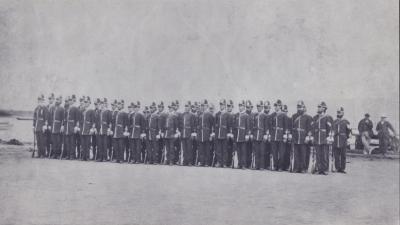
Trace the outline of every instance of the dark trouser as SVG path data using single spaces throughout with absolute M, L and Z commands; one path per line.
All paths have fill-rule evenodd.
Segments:
M 107 155 L 109 159 L 111 159 L 113 148 L 113 140 L 112 136 L 107 136 L 108 140 L 108 151 Z
M 143 139 L 140 140 L 141 144 L 141 163 L 143 163 L 147 160 L 146 157 L 147 159 L 146 151 L 147 145 L 147 141 Z
M 124 159 L 124 152 L 126 145 L 126 138 L 113 138 L 113 139 L 115 142 L 114 156 L 113 156 L 117 161 L 118 162 L 122 162 Z
M 306 168 L 306 153 L 307 145 L 303 144 L 294 144 L 293 156 L 294 160 L 293 165 L 293 171 L 296 172 L 302 172 L 303 170 L 307 170 L 308 166 Z
M 238 161 L 238 168 L 246 168 L 247 160 L 247 142 L 237 142 L 236 145 L 236 149 Z
M 61 134 L 57 133 L 55 133 L 51 135 L 52 142 L 51 149 L 51 153 L 50 157 L 52 156 L 59 157 L 61 153 L 62 139 L 62 138 Z
M 247 141 L 246 144 L 246 167 L 249 168 L 251 167 L 252 159 L 252 141 Z
M 192 149 L 194 156 L 193 154 L 193 159 L 192 164 L 195 165 L 197 164 L 195 163 L 199 161 L 198 156 L 199 158 L 199 151 L 198 153 L 199 147 L 197 146 L 199 146 L 198 142 L 199 143 L 197 140 L 193 140 L 192 144 L 193 150 Z
M 227 156 L 228 146 L 228 141 L 225 139 L 217 139 L 215 142 L 215 163 L 218 165 L 222 166 L 226 166 L 227 162 L 228 154 Z M 230 155 L 229 157 L 231 157 Z
M 165 140 L 161 138 L 161 139 L 158 140 L 158 145 L 157 152 L 156 157 L 157 155 L 157 162 L 162 164 L 163 163 L 165 162 L 161 161 L 166 159 L 163 159 L 163 155 L 165 143 L 164 144 Z
M 123 159 L 127 162 L 129 160 L 130 154 L 130 142 L 128 137 L 125 137 L 124 143 L 125 143 L 123 154 Z M 139 156 L 140 154 L 140 149 L 141 149 L 139 146 Z M 139 163 L 140 161 L 140 155 L 139 157 Z
M 96 135 L 92 135 L 91 138 L 92 150 L 93 156 L 92 156 L 93 158 L 91 159 L 95 160 L 96 153 L 98 149 L 97 148 L 98 145 Z
M 105 135 L 97 135 L 97 155 L 93 156 L 95 157 L 95 160 L 102 161 L 107 159 L 107 149 L 109 145 L 109 136 Z
M 386 154 L 386 153 L 388 149 L 389 143 L 389 137 L 387 135 L 383 134 L 380 134 L 378 135 L 379 139 L 379 150 L 383 153 L 381 154 Z
M 335 163 L 335 167 L 337 171 L 344 171 L 346 166 L 346 148 L 345 146 L 343 147 L 334 147 L 334 153 Z
M 182 141 L 183 159 L 183 165 L 193 165 L 194 152 L 193 151 L 193 140 L 190 138 L 183 138 Z
M 129 162 L 129 160 L 134 163 L 138 163 L 141 162 L 141 140 L 138 138 L 134 138 L 136 139 L 129 139 L 130 153 L 130 159 L 128 159 Z
M 198 141 L 198 162 L 202 164 L 200 165 L 204 165 L 208 166 L 209 165 L 210 157 L 210 141 L 202 141 L 204 142 Z
M 168 164 L 175 164 L 175 155 L 176 157 L 175 143 L 176 139 L 172 138 L 167 138 L 169 139 L 164 139 L 166 147 L 166 156 L 165 163 Z
M 47 138 L 47 134 L 40 131 L 39 132 L 35 132 L 37 145 L 38 151 L 37 153 L 38 157 L 45 157 L 46 153 Z
M 80 153 L 82 154 L 81 156 L 82 160 L 86 160 L 85 161 L 90 159 L 90 152 L 91 140 L 92 136 L 90 135 L 81 135 L 82 152 Z
M 64 148 L 66 151 L 68 160 L 69 159 L 74 159 L 76 158 L 76 154 L 75 150 L 76 146 L 76 142 L 75 138 L 76 138 L 75 134 L 72 134 L 68 135 L 64 135 L 65 141 L 64 145 L 65 144 Z
M 51 150 L 52 140 L 52 136 L 51 131 L 47 129 L 45 133 L 46 137 L 46 156 L 48 156 L 50 154 Z
M 292 146 L 293 145 L 289 143 L 285 143 L 284 146 L 285 150 L 283 158 L 283 168 L 281 169 L 285 170 L 288 170 L 290 166 L 290 154 Z
M 266 142 L 264 143 L 265 147 L 265 155 L 264 159 L 265 163 L 265 169 L 269 168 L 270 166 L 270 162 L 271 148 L 271 144 L 270 142 Z
M 180 160 L 181 144 L 181 140 L 182 139 L 179 138 L 175 139 L 174 143 L 175 149 L 174 161 L 173 163 L 175 164 L 179 164 Z
M 310 159 L 311 149 L 311 145 L 307 144 L 309 145 L 304 145 L 306 146 L 305 149 L 306 149 L 305 152 L 305 164 L 303 170 L 307 171 L 309 167 Z
M 258 141 L 254 140 L 252 144 L 252 154 L 254 157 L 254 167 L 257 169 L 265 169 L 265 143 L 262 141 Z
M 155 163 L 159 163 L 158 158 L 158 141 L 156 140 L 148 140 L 146 146 L 146 155 L 147 153 L 146 161 L 151 164 Z
M 328 145 L 324 144 L 322 145 L 315 145 L 316 155 L 316 167 L 318 172 L 327 172 L 329 168 L 329 150 Z
M 78 132 L 76 135 L 75 133 L 75 145 L 77 153 L 77 157 L 80 158 L 81 156 L 81 136 Z
M 284 169 L 284 156 L 286 151 L 285 144 L 284 142 L 278 141 L 274 141 L 272 142 L 271 143 L 271 148 L 273 156 L 273 160 L 274 168 L 272 168 L 276 170 L 280 169 Z
M 222 156 L 226 159 L 224 159 L 224 165 L 228 167 L 231 167 L 232 163 L 234 148 L 233 150 L 234 146 L 234 142 L 233 139 L 228 139 L 227 141 L 227 145 L 224 151 L 227 151 L 225 152 L 227 153 Z
M 209 158 L 208 165 L 213 166 L 214 166 L 215 162 L 215 140 L 211 140 L 210 142 L 209 155 L 210 157 Z

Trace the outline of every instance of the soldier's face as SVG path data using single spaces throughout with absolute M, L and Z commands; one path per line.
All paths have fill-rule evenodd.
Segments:
M 259 106 L 257 106 L 257 111 L 260 112 L 263 110 L 263 107 Z
M 317 113 L 321 114 L 323 111 L 324 110 L 323 107 L 319 106 L 318 105 L 317 112 Z
M 189 112 L 190 110 L 190 106 L 185 106 L 185 112 Z
M 225 106 L 224 104 L 220 104 L 220 111 L 224 111 L 226 107 Z
M 239 111 L 242 112 L 246 109 L 245 108 L 243 105 L 239 105 Z
M 277 105 L 275 105 L 274 108 L 277 113 L 280 109 L 281 108 Z
M 233 108 L 233 107 L 229 105 L 228 107 L 227 105 L 227 110 L 228 112 L 232 112 Z
M 53 104 L 54 103 L 54 99 L 50 98 L 49 100 L 49 104 Z
M 158 110 L 160 112 L 161 112 L 165 109 L 163 107 L 159 107 Z

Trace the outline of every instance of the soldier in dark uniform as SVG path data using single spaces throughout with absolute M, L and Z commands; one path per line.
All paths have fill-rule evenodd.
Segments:
M 213 167 L 215 163 L 215 129 L 215 108 L 213 103 L 210 103 L 209 106 L 209 112 L 212 116 L 213 125 L 212 126 L 212 130 L 210 136 L 210 152 L 209 154 L 210 156 L 208 164 L 209 165 Z
M 112 113 L 108 108 L 107 104 L 107 100 L 105 97 L 100 103 L 101 107 L 100 114 L 96 121 L 98 121 L 96 124 L 97 132 L 96 130 L 97 135 L 98 151 L 96 160 L 101 162 L 105 160 L 107 160 L 107 150 L 109 147 L 109 140 L 111 128 Z
M 80 112 L 77 106 L 76 105 L 76 100 L 75 95 L 71 95 L 73 96 L 70 98 L 68 110 L 66 110 L 66 116 L 64 122 L 64 128 L 65 132 L 64 135 L 65 141 L 65 145 L 64 147 L 66 151 L 67 155 L 66 159 L 75 159 L 76 157 L 76 137 L 75 133 L 79 132 L 79 126 Z
M 129 138 L 130 144 L 130 151 L 132 156 L 131 157 L 132 163 L 138 163 L 142 162 L 141 147 L 142 149 L 142 139 L 145 138 L 145 134 L 146 122 L 144 115 L 140 112 L 140 103 L 139 100 L 136 104 L 132 104 L 133 109 L 134 111 L 131 115 L 130 121 L 131 133 Z
M 249 138 L 246 142 L 246 168 L 250 168 L 252 163 L 252 152 L 253 146 L 252 148 L 253 137 L 252 133 L 250 133 Z M 247 100 L 246 103 L 246 112 L 249 116 L 249 123 L 250 131 L 252 131 L 254 119 L 256 115 L 257 114 L 252 111 L 253 110 L 253 106 L 250 100 Z
M 116 152 L 114 151 L 116 148 L 117 143 L 116 142 L 117 139 L 114 139 L 113 136 L 114 136 L 115 124 L 116 116 L 118 112 L 118 107 L 117 109 L 118 103 L 116 99 L 112 104 L 111 102 L 111 111 L 112 119 L 111 123 L 112 127 L 110 132 L 109 133 L 109 152 L 108 156 L 110 160 L 113 160 L 116 155 Z
M 223 155 L 224 158 L 225 156 L 224 163 L 225 161 L 224 166 L 229 167 L 233 166 L 232 165 L 232 163 L 234 148 L 234 136 L 233 131 L 234 133 L 235 114 L 233 113 L 233 109 L 234 105 L 232 100 L 229 100 L 227 103 L 228 123 L 229 124 L 228 126 L 227 143 L 226 154 Z
M 193 151 L 194 155 L 192 165 L 196 165 L 197 167 L 196 163 L 198 160 L 198 147 L 197 136 L 197 132 L 193 133 L 192 142 Z M 196 129 L 196 131 L 198 126 L 199 110 L 198 104 L 199 103 L 195 102 L 194 103 L 191 107 L 192 114 L 193 114 L 195 119 Z
M 266 115 L 265 118 L 264 125 L 265 123 L 265 131 L 266 133 L 264 138 L 265 152 L 265 158 L 263 159 L 265 162 L 265 169 L 270 168 L 270 164 L 271 150 L 271 132 L 270 128 L 271 122 L 271 116 L 270 112 L 271 106 L 269 101 L 265 101 L 264 104 L 264 114 Z
M 311 134 L 311 130 L 312 118 L 305 114 L 305 106 L 303 101 L 298 101 L 297 106 L 297 111 L 292 117 L 292 124 L 293 146 L 293 165 L 292 171 L 294 172 L 301 173 L 306 171 L 308 167 L 308 163 L 306 167 L 306 153 L 307 149 L 306 136 Z
M 179 136 L 175 141 L 175 150 L 176 148 L 175 154 L 175 158 L 174 156 L 175 161 L 174 164 L 180 164 L 182 160 L 181 159 L 182 155 L 181 142 L 181 137 Z M 179 101 L 177 100 L 176 99 L 174 108 L 174 113 L 176 114 L 178 125 L 179 132 L 181 135 L 182 120 L 182 113 L 178 111 L 179 109 Z
M 118 163 L 120 163 L 124 161 L 125 140 L 129 135 L 128 129 L 129 123 L 128 115 L 127 113 L 123 111 L 124 104 L 123 100 L 122 100 L 118 102 L 117 107 L 117 111 L 114 124 L 113 138 L 115 142 L 114 156 L 115 156 L 117 164 Z
M 83 96 L 80 99 L 79 105 L 78 107 L 79 113 L 80 111 L 78 118 L 79 123 L 78 124 L 79 131 L 77 132 L 75 132 L 75 143 L 77 154 L 78 159 L 81 158 L 81 136 L 82 124 L 83 117 L 82 117 L 84 109 L 85 102 L 84 102 L 86 98 L 87 97 Z
M 312 146 L 314 141 L 312 140 L 307 140 L 306 147 L 305 160 L 305 164 L 303 170 L 304 171 L 306 172 L 308 170 L 309 166 L 311 150 L 311 146 Z M 307 109 L 305 105 L 304 106 L 303 108 L 304 112 L 304 117 L 305 117 L 310 120 L 311 120 L 311 130 L 312 131 L 308 132 L 308 139 L 313 136 L 312 123 L 313 125 L 313 117 L 308 114 L 307 113 Z
M 42 95 L 38 97 L 38 105 L 35 109 L 34 112 L 33 125 L 33 129 L 36 137 L 38 150 L 38 158 L 42 158 L 45 157 L 46 151 L 46 147 L 47 143 L 46 138 L 46 131 L 48 128 L 48 120 L 49 114 L 48 109 L 45 105 L 44 100 L 44 96 Z
M 173 102 L 172 104 L 168 106 L 169 112 L 168 111 L 167 117 L 165 121 L 165 127 L 164 138 L 166 149 L 165 157 L 166 159 L 164 160 L 165 164 L 173 165 L 177 161 L 175 160 L 176 154 L 176 147 L 175 143 L 177 138 L 178 138 L 177 131 L 179 132 L 178 127 L 178 119 L 176 114 L 174 113 L 175 103 Z
M 89 108 L 91 103 L 91 101 L 89 97 L 87 97 L 83 102 L 82 109 L 84 110 L 82 113 L 82 123 L 81 128 L 82 126 L 81 135 L 81 140 L 82 146 L 81 159 L 85 161 L 90 159 L 90 149 L 92 137 L 93 133 L 94 135 L 95 123 L 95 112 L 93 109 Z
M 379 121 L 376 127 L 376 131 L 378 132 L 379 144 L 379 149 L 383 152 L 381 153 L 385 156 L 389 145 L 390 137 L 391 136 L 396 136 L 396 133 L 392 125 L 386 120 L 386 116 L 382 114 L 380 122 Z M 392 134 L 390 133 L 391 131 L 392 133 Z
M 145 120 L 144 135 L 144 136 L 145 137 L 141 138 L 142 144 L 141 143 L 142 147 L 141 151 L 142 153 L 142 162 L 144 163 L 148 163 L 147 148 L 148 140 L 147 142 L 148 128 L 148 124 L 150 113 L 149 108 L 148 106 L 144 106 L 144 108 L 142 112 L 143 115 Z
M 329 137 L 329 133 L 331 132 L 333 120 L 330 116 L 326 114 L 327 106 L 325 102 L 321 102 L 318 106 L 318 113 L 313 119 L 313 125 L 312 123 L 313 131 L 314 145 L 316 152 L 316 171 L 320 174 L 326 175 L 329 165 L 329 143 L 327 139 Z
M 227 165 L 227 161 L 228 155 L 227 151 L 228 147 L 227 144 L 228 136 L 227 136 L 231 129 L 230 126 L 231 125 L 230 120 L 230 116 L 228 112 L 226 110 L 226 100 L 224 99 L 219 102 L 220 107 L 220 111 L 216 113 L 215 118 L 215 129 L 216 135 L 215 139 L 216 145 L 215 153 L 216 159 L 216 167 L 223 167 Z M 231 155 L 228 156 L 231 157 Z
M 277 100 L 275 104 L 274 103 L 275 111 L 275 112 L 271 114 L 270 121 L 271 148 L 272 152 L 273 163 L 273 167 L 272 169 L 276 170 L 280 170 L 280 171 L 284 169 L 284 164 L 285 144 L 283 138 L 285 129 L 286 127 L 286 119 L 285 115 L 282 111 L 282 104 L 281 100 Z
M 351 131 L 349 127 L 350 124 L 349 121 L 343 118 L 344 114 L 344 110 L 341 106 L 337 111 L 337 119 L 334 121 L 333 126 L 334 138 L 333 149 L 335 161 L 335 165 L 336 171 L 340 172 L 341 173 L 345 173 L 346 162 L 346 158 L 347 140 Z
M 133 133 L 131 132 L 133 127 L 132 124 L 132 119 L 134 112 L 134 110 L 133 109 L 135 104 L 132 101 L 130 105 L 129 103 L 127 107 L 128 108 L 128 112 L 127 112 L 129 124 L 128 129 L 130 133 L 131 134 Z M 133 141 L 131 139 L 131 135 L 128 137 L 127 137 L 125 141 L 126 141 L 129 148 L 129 152 L 127 154 L 128 159 L 127 160 L 129 164 L 132 161 L 133 157 L 133 148 L 132 149 L 131 146 L 132 143 L 132 148 L 133 146 Z
M 213 129 L 213 124 L 214 124 L 212 115 L 208 110 L 208 102 L 209 101 L 205 100 L 201 103 L 201 111 L 199 116 L 197 125 L 198 125 L 197 131 L 198 131 L 197 137 L 198 149 L 198 165 L 201 166 L 210 166 L 209 161 L 210 163 L 210 148 L 211 134 Z
M 251 127 L 252 131 L 253 138 L 252 143 L 252 154 L 254 162 L 254 168 L 258 170 L 261 169 L 266 169 L 265 164 L 265 138 L 266 133 L 265 124 L 266 117 L 267 115 L 263 112 L 264 106 L 263 101 L 261 101 L 257 103 L 257 113 L 255 113 L 255 117 L 253 119 L 252 124 L 253 126 Z
M 52 114 L 49 115 L 49 123 L 51 127 L 50 131 L 51 131 L 52 144 L 51 147 L 51 155 L 48 157 L 59 158 L 61 153 L 62 139 L 62 133 L 61 129 L 63 122 L 64 118 L 64 114 L 65 112 L 63 107 L 61 106 L 62 98 L 60 95 L 57 99 L 56 97 L 55 105 L 53 109 L 52 110 Z
M 183 160 L 182 164 L 186 166 L 188 165 L 191 166 L 193 165 L 194 157 L 193 144 L 193 140 L 197 134 L 196 131 L 196 117 L 191 111 L 191 105 L 190 101 L 185 104 L 185 109 L 183 114 L 182 115 L 181 133 L 182 149 Z
M 147 141 L 148 143 L 146 144 L 147 148 L 146 151 L 147 159 L 148 163 L 153 164 L 153 163 L 157 164 L 160 162 L 158 157 L 159 143 L 157 136 L 159 136 L 159 129 L 158 125 L 159 125 L 158 119 L 159 121 L 159 116 L 157 112 L 157 107 L 155 103 L 153 102 L 150 106 L 150 114 L 148 119 L 147 128 L 147 136 L 148 134 Z
M 52 140 L 51 124 L 50 119 L 51 121 L 51 115 L 53 115 L 54 108 L 55 106 L 54 101 L 55 103 L 55 98 L 54 93 L 51 93 L 49 97 L 48 98 L 48 103 L 47 107 L 49 114 L 49 126 L 45 133 L 46 135 L 46 156 L 50 157 Z
M 291 132 L 292 128 L 291 119 L 288 115 L 288 109 L 287 105 L 283 105 L 282 110 L 285 116 L 285 129 L 284 140 L 285 146 L 284 159 L 283 167 L 282 169 L 286 171 L 289 169 L 290 163 L 290 157 L 292 149 L 292 145 L 291 140 L 292 142 L 292 136 Z
M 65 158 L 68 153 L 66 147 L 65 133 L 66 129 L 64 125 L 65 125 L 65 121 L 67 117 L 67 113 L 69 108 L 70 98 L 70 96 L 67 96 L 64 102 L 64 113 L 62 123 L 60 130 L 62 141 L 62 147 L 60 159 Z
M 163 164 L 165 159 L 163 159 L 164 152 L 165 146 L 164 140 L 165 132 L 166 119 L 168 115 L 165 111 L 164 113 L 164 104 L 165 103 L 161 102 L 160 103 L 158 106 L 158 126 L 159 132 L 158 137 L 157 135 L 159 145 L 158 148 L 157 155 L 159 158 L 158 157 L 158 162 L 161 164 Z
M 243 169 L 241 168 L 245 169 L 247 165 L 247 158 L 246 160 L 247 154 L 247 150 L 246 143 L 249 139 L 249 135 L 251 134 L 251 130 L 249 124 L 250 121 L 249 116 L 245 111 L 245 105 L 246 105 L 244 101 L 243 101 L 238 104 L 239 108 L 239 112 L 236 114 L 235 119 L 235 133 L 234 131 L 235 136 L 236 150 L 238 161 L 238 168 Z
M 94 103 L 95 108 L 94 110 L 95 126 L 96 126 L 95 130 L 97 131 L 99 124 L 99 119 L 101 111 L 101 102 L 99 98 L 98 97 Z M 92 146 L 93 160 L 97 160 L 96 157 L 98 153 L 96 152 L 98 151 L 97 132 L 92 132 L 92 136 L 91 140 L 92 142 Z

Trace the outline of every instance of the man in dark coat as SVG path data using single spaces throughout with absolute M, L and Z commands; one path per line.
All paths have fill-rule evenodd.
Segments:
M 44 96 L 42 95 L 38 97 L 38 106 L 37 106 L 34 111 L 33 124 L 34 135 L 35 134 L 37 142 L 38 152 L 37 157 L 42 158 L 46 156 L 46 150 L 47 142 L 46 137 L 46 132 L 48 128 L 48 122 L 49 114 L 48 109 L 45 105 L 44 100 Z
M 227 154 L 227 147 L 228 149 L 227 142 L 228 138 L 227 136 L 230 130 L 231 130 L 230 125 L 230 117 L 228 112 L 226 112 L 226 100 L 224 99 L 220 101 L 220 111 L 216 113 L 215 118 L 215 134 L 216 132 L 215 141 L 215 166 L 217 167 L 221 167 L 226 166 L 227 162 L 226 161 L 228 157 Z
M 251 129 L 249 125 L 250 121 L 249 117 L 251 117 L 246 113 L 245 109 L 245 105 L 246 105 L 245 101 L 243 101 L 238 104 L 239 108 L 239 112 L 236 114 L 235 119 L 235 126 L 234 124 L 235 129 L 234 133 L 235 137 L 236 150 L 238 162 L 238 168 L 241 169 L 245 169 L 247 166 L 247 147 L 246 145 L 249 139 L 249 137 L 251 133 Z
M 380 122 L 379 121 L 376 127 L 376 131 L 378 132 L 379 144 L 379 149 L 383 152 L 381 153 L 385 156 L 389 145 L 390 137 L 391 136 L 396 136 L 396 133 L 392 125 L 386 120 L 386 116 L 382 114 Z
M 271 142 L 271 146 L 273 162 L 273 170 L 280 170 L 280 171 L 284 169 L 284 163 L 285 145 L 284 140 L 283 138 L 286 127 L 286 123 L 287 121 L 285 115 L 282 111 L 282 104 L 281 100 L 277 100 L 275 104 L 274 103 L 275 111 L 275 112 L 271 114 L 270 125 Z
M 107 160 L 107 149 L 109 149 L 109 139 L 111 130 L 112 112 L 108 109 L 107 100 L 105 97 L 100 103 L 101 107 L 100 114 L 96 121 L 96 128 L 98 148 L 98 151 L 96 160 L 101 162 L 105 160 Z
M 124 105 L 124 101 L 122 100 L 118 102 L 117 106 L 118 110 L 116 114 L 113 130 L 113 138 L 115 142 L 114 156 L 115 156 L 117 164 L 118 163 L 120 163 L 124 161 L 124 153 L 125 147 L 126 145 L 125 140 L 129 135 L 128 129 L 129 123 L 128 115 L 127 113 L 123 111 Z
M 208 102 L 209 101 L 205 100 L 201 103 L 201 111 L 199 116 L 197 125 L 198 125 L 197 131 L 198 131 L 197 137 L 198 145 L 198 165 L 201 166 L 211 166 L 209 165 L 210 157 L 210 143 L 212 135 L 213 127 L 214 122 L 212 114 L 208 111 Z
M 159 115 L 157 112 L 157 107 L 155 102 L 153 102 L 150 106 L 150 114 L 148 119 L 146 128 L 147 130 L 147 142 L 146 146 L 147 148 L 146 150 L 147 160 L 149 164 L 156 164 L 160 163 L 159 156 L 158 157 L 159 145 Z
M 62 144 L 62 127 L 64 118 L 64 114 L 65 112 L 63 107 L 61 106 L 62 98 L 61 96 L 60 96 L 56 98 L 54 109 L 53 107 L 52 112 L 53 113 L 49 115 L 49 122 L 52 141 L 51 150 L 51 155 L 49 155 L 49 157 L 58 158 L 60 157 Z
M 334 121 L 332 130 L 334 134 L 333 153 L 334 151 L 335 165 L 336 171 L 343 173 L 345 173 L 346 163 L 346 157 L 347 141 L 349 137 L 351 130 L 349 127 L 350 125 L 349 121 L 344 118 L 343 119 L 344 114 L 344 110 L 341 106 L 337 111 L 337 119 Z
M 136 104 L 132 103 L 131 105 L 133 109 L 133 113 L 131 114 L 130 121 L 130 134 L 129 138 L 130 148 L 130 152 L 131 156 L 129 161 L 133 163 L 138 163 L 142 162 L 141 153 L 142 143 L 142 139 L 144 139 L 146 135 L 145 136 L 146 121 L 144 116 L 140 111 L 140 103 L 139 100 Z
M 254 168 L 258 170 L 261 169 L 265 169 L 265 142 L 264 137 L 266 134 L 266 130 L 265 123 L 266 115 L 263 111 L 264 107 L 264 105 L 263 101 L 259 101 L 256 106 L 257 106 L 257 113 L 256 113 L 252 123 L 253 124 L 252 131 L 253 138 L 252 143 L 252 152 Z
M 190 101 L 185 104 L 185 109 L 183 115 L 182 113 L 181 135 L 182 144 L 183 156 L 183 165 L 193 166 L 191 165 L 193 165 L 194 158 L 193 139 L 196 138 L 197 133 L 196 132 L 196 118 L 195 114 L 191 112 L 191 103 Z

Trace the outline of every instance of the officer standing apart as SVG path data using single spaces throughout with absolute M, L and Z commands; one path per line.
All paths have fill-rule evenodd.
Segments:
M 343 119 L 344 114 L 344 110 L 341 106 L 337 111 L 337 118 L 334 122 L 333 125 L 334 139 L 333 148 L 335 161 L 335 165 L 336 171 L 341 173 L 345 173 L 346 161 L 346 157 L 347 141 L 349 137 L 351 130 L 349 127 L 350 125 L 349 121 L 344 118 Z

